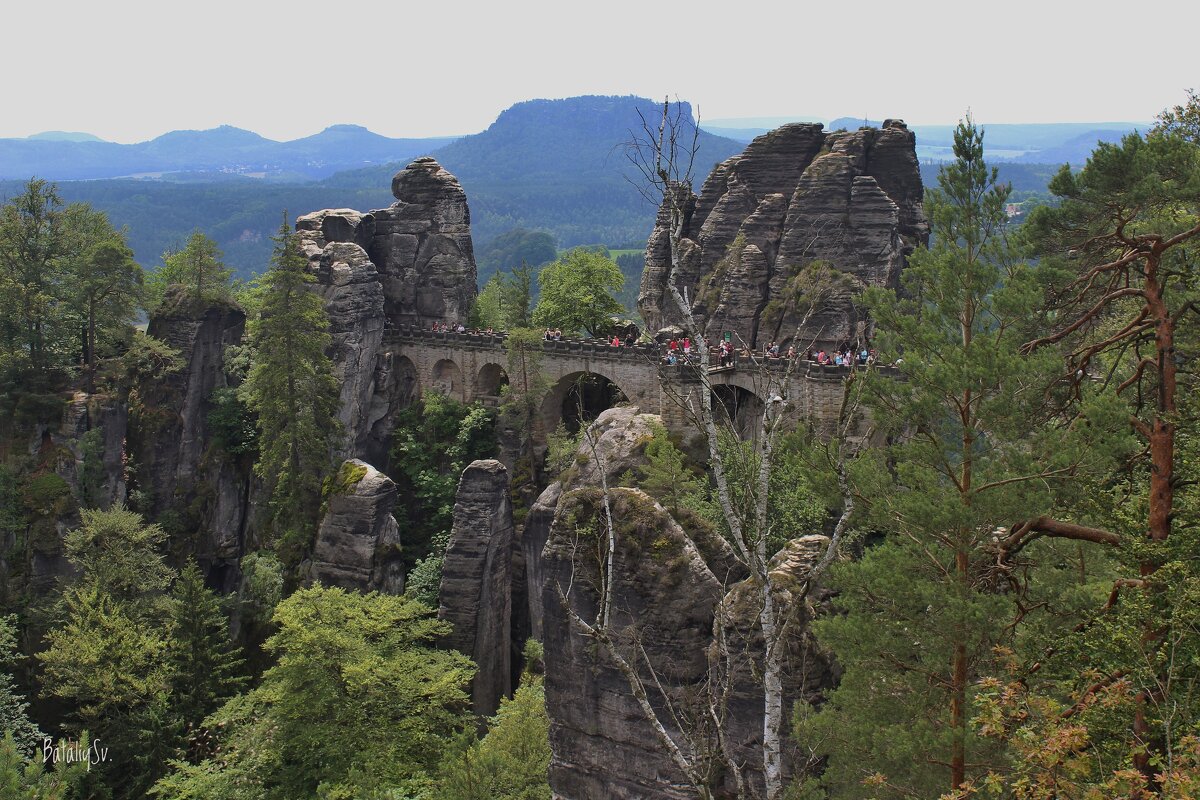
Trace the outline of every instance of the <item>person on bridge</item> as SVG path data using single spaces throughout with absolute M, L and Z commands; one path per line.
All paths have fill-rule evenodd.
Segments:
M 619 348 L 621 345 L 621 341 L 619 335 L 614 334 L 614 335 L 610 343 L 612 347 L 616 347 Z
M 628 331 L 626 335 L 624 343 L 626 347 L 633 347 L 636 341 L 636 338 L 632 331 Z
M 720 346 L 720 361 L 722 366 L 725 367 L 732 366 L 733 362 L 733 346 L 731 342 L 727 341 L 723 341 Z
M 685 355 L 690 355 L 691 349 L 691 341 L 689 336 L 685 336 L 682 343 L 682 348 Z

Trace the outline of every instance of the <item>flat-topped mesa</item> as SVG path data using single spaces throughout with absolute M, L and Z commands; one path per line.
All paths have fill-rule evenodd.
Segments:
M 929 229 L 922 207 L 923 190 L 913 135 L 901 120 L 886 120 L 882 127 L 826 133 L 820 124 L 798 123 L 785 125 L 753 140 L 743 153 L 717 165 L 687 209 L 681 245 L 679 284 L 710 339 L 731 332 L 736 342 L 760 347 L 771 341 L 800 348 L 866 345 L 871 335 L 870 323 L 856 301 L 867 285 L 898 287 L 900 271 L 915 247 L 928 241 Z M 679 323 L 679 315 L 667 290 L 670 254 L 666 215 L 661 211 L 648 243 L 638 306 L 650 331 Z

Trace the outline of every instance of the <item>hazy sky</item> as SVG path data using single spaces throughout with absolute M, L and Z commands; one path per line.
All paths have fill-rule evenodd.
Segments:
M 514 101 L 588 94 L 676 95 L 697 105 L 703 119 L 784 115 L 900 117 L 912 123 L 954 122 L 969 106 L 979 122 L 1146 121 L 1200 83 L 1200 62 L 1195 43 L 1200 4 L 1186 0 L 1140 0 L 1112 14 L 1104 2 L 1068 0 L 919 0 L 812 2 L 601 0 L 590 2 L 399 0 L 348 2 L 209 0 L 196 3 L 130 0 L 7 1 L 4 13 L 4 97 L 0 136 L 23 136 L 46 130 L 86 131 L 119 142 L 140 141 L 173 129 L 236 125 L 276 139 L 296 139 L 337 123 L 357 123 L 388 136 L 423 136 L 479 132 Z

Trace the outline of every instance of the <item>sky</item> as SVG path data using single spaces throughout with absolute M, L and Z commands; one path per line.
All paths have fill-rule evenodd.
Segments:
M 280 141 L 310 135 L 332 124 L 353 123 L 394 138 L 474 133 L 486 128 L 504 108 L 522 100 L 604 94 L 680 97 L 697 105 L 702 120 L 762 116 L 901 118 L 912 124 L 952 123 L 969 109 L 980 123 L 1147 121 L 1200 85 L 1200 61 L 1194 44 L 1200 4 L 1183 0 L 1140 0 L 1110 14 L 1104 2 L 1068 0 L 902 0 L 841 3 L 608 0 L 601 2 L 361 0 L 355 4 L 301 0 L 206 0 L 200 3 L 130 0 L 36 2 L 11 0 L 4 10 L 6 77 L 0 137 L 24 136 L 47 130 L 85 131 L 113 141 L 136 143 L 174 129 L 205 129 L 228 123 Z

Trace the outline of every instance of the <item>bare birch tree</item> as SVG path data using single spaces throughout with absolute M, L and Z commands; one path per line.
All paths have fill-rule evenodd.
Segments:
M 670 264 L 666 287 L 684 332 L 691 338 L 698 363 L 685 369 L 696 378 L 684 388 L 663 383 L 697 427 L 707 446 L 709 472 L 727 537 L 737 560 L 746 568 L 758 612 L 754 622 L 762 637 L 762 653 L 750 654 L 731 644 L 719 612 L 714 629 L 716 657 L 710 665 L 700 719 L 686 717 L 672 700 L 672 688 L 665 686 L 635 636 L 632 644 L 613 627 L 612 606 L 616 600 L 613 555 L 618 545 L 604 464 L 597 464 L 601 480 L 603 526 L 607 540 L 598 590 L 600 600 L 594 620 L 585 620 L 570 605 L 571 587 L 559 587 L 560 599 L 576 628 L 603 648 L 624 678 L 662 748 L 701 798 L 714 797 L 714 775 L 707 762 L 715 756 L 723 761 L 734 777 L 738 796 L 778 800 L 784 792 L 785 658 L 790 627 L 812 584 L 834 560 L 854 506 L 846 475 L 843 445 L 858 417 L 849 379 L 828 455 L 842 495 L 842 510 L 824 550 L 803 581 L 803 587 L 788 594 L 773 571 L 772 520 L 769 513 L 771 477 L 777 444 L 788 425 L 788 391 L 794 360 L 783 374 L 751 360 L 749 367 L 757 394 L 765 399 L 762 417 L 750 444 L 750 484 L 731 486 L 731 455 L 722 444 L 723 436 L 733 436 L 733 416 L 714 404 L 713 366 L 705 330 L 695 317 L 680 277 L 687 206 L 692 196 L 693 167 L 698 147 L 698 130 L 684 114 L 682 104 L 665 101 L 656 124 L 642 118 L 642 130 L 629 145 L 626 153 L 644 181 L 638 188 L 661 207 L 660 220 L 667 224 Z M 751 674 L 762 696 L 761 750 L 753 770 L 763 772 L 761 788 L 745 777 L 750 764 L 741 764 L 724 734 L 734 675 L 740 669 Z M 582 440 L 596 463 L 600 458 L 595 429 L 588 427 Z M 820 301 L 811 301 L 799 329 L 817 309 Z M 747 669 L 749 658 L 758 662 Z

